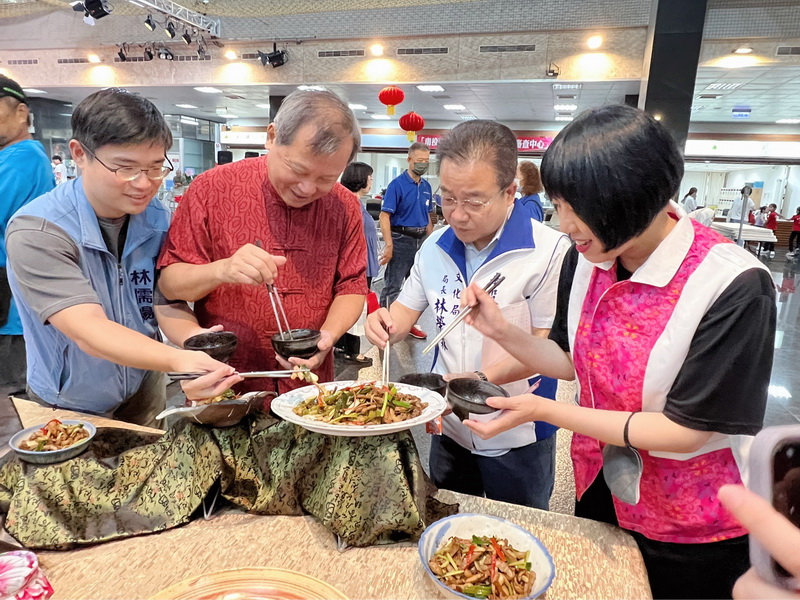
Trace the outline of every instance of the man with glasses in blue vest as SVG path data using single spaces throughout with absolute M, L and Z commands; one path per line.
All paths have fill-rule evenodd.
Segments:
M 68 146 L 82 176 L 35 199 L 14 214 L 6 232 L 9 282 L 20 312 L 27 350 L 29 398 L 43 404 L 153 426 L 166 401 L 164 371 L 199 371 L 211 373 L 183 387 L 196 397 L 216 395 L 240 379 L 231 368 L 202 353 L 174 348 L 161 342 L 159 327 L 178 346 L 188 337 L 202 331 L 186 303 L 169 303 L 155 295 L 155 263 L 170 223 L 170 212 L 155 196 L 164 178 L 173 170 L 165 154 L 172 144 L 170 129 L 154 105 L 146 99 L 123 90 L 107 89 L 88 96 L 76 109 L 72 117 L 73 137 Z

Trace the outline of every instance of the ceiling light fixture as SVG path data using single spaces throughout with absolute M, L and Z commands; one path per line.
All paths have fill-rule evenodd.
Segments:
M 168 21 L 166 26 L 165 27 L 165 32 L 166 34 L 170 39 L 174 39 L 176 35 L 176 30 L 175 25 L 171 22 L 173 21 Z
M 348 107 L 352 110 L 366 110 L 367 106 L 360 104 L 348 104 Z
M 221 116 L 226 119 L 236 119 L 240 118 L 236 115 L 225 113 L 227 114 L 221 115 Z
M 441 92 L 445 91 L 443 87 L 439 85 L 417 85 L 417 90 L 425 92 Z
M 93 53 L 88 55 L 87 54 L 87 58 L 88 62 L 96 64 L 101 62 L 101 58 L 96 54 Z
M 84 0 L 83 4 L 87 15 L 94 19 L 100 19 L 108 15 L 113 11 L 113 7 L 105 0 Z
M 456 111 L 461 110 L 465 110 L 466 108 L 465 106 L 458 104 L 448 104 L 442 106 L 447 110 L 454 110 Z
M 560 68 L 555 63 L 551 63 L 545 73 L 547 77 L 553 78 L 557 78 L 560 74 Z
M 125 47 L 124 45 L 119 47 L 118 54 L 117 52 L 120 62 L 126 62 L 127 60 L 127 56 Z
M 327 89 L 323 86 L 317 85 L 299 85 L 296 89 L 303 91 L 324 91 Z
M 581 83 L 570 84 L 566 84 L 557 83 L 552 85 L 552 89 L 555 91 L 564 90 L 579 90 L 583 87 Z
M 238 57 L 236 51 L 230 49 L 226 51 L 225 50 L 224 56 L 226 59 L 231 60 L 236 60 Z
M 370 53 L 374 56 L 378 57 L 383 55 L 384 53 L 384 47 L 383 45 L 379 43 L 375 43 L 370 46 Z
M 567 122 L 571 121 L 575 118 L 571 116 L 569 116 L 559 115 L 555 117 L 555 121 L 562 121 Z
M 205 59 L 207 55 L 207 51 L 206 46 L 200 43 L 199 42 L 198 47 L 196 52 L 198 59 L 203 60 Z
M 470 120 L 476 120 L 477 118 L 476 116 L 472 115 L 460 115 L 460 119 L 467 121 Z
M 195 109 L 198 107 L 196 106 L 191 104 L 187 104 L 181 103 L 183 104 L 176 104 L 175 106 L 180 108 L 191 109 Z
M 391 116 L 383 114 L 373 114 L 372 113 L 371 118 L 378 120 L 390 120 Z
M 270 109 L 271 108 L 270 104 L 262 103 L 254 105 L 258 108 L 266 109 Z
M 184 31 L 184 32 L 181 37 L 182 41 L 183 40 L 186 45 L 190 45 L 192 43 L 192 39 L 188 31 Z
M 601 47 L 603 43 L 603 37 L 599 35 L 595 35 L 590 37 L 587 41 L 587 45 L 589 49 L 595 50 Z
M 144 22 L 145 27 L 152 32 L 153 31 L 155 30 L 157 26 L 152 16 L 153 15 L 148 15 Z
M 151 48 L 147 47 L 146 46 L 143 52 L 143 57 L 145 61 L 152 61 L 154 57 L 154 54 Z
M 200 87 L 194 87 L 193 89 L 199 92 L 204 93 L 213 94 L 222 93 L 222 90 L 218 89 L 219 88 L 202 86 Z
M 167 48 L 163 47 L 158 50 L 157 55 L 159 59 L 173 61 L 174 59 L 174 54 Z
M 577 110 L 577 105 L 573 104 L 558 104 L 553 107 L 555 111 L 566 111 L 568 112 Z
M 778 124 L 800 124 L 800 118 L 783 118 L 785 119 L 780 119 L 775 122 Z
M 738 54 L 749 54 L 753 52 L 753 48 L 751 46 L 747 45 L 743 45 L 733 50 L 733 53 Z

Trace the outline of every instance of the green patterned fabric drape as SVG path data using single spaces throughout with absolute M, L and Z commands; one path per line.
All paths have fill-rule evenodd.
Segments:
M 458 506 L 442 504 L 432 497 L 435 490 L 423 470 L 410 432 L 358 438 L 323 436 L 260 413 L 234 427 L 216 429 L 181 421 L 160 438 L 120 429 L 100 429 L 87 452 L 76 458 L 55 465 L 37 466 L 21 462 L 9 452 L 0 468 L 0 512 L 6 516 L 5 529 L 27 548 L 64 548 L 168 529 L 188 522 L 218 481 L 221 495 L 241 510 L 264 515 L 313 515 L 348 545 L 363 546 L 416 538 L 431 521 L 456 512 Z

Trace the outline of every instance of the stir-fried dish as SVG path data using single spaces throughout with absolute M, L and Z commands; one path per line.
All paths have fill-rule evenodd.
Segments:
M 19 448 L 28 451 L 44 452 L 60 450 L 73 445 L 89 437 L 89 433 L 82 423 L 71 425 L 65 425 L 57 419 L 52 419 L 43 427 L 35 431 L 28 439 L 21 442 Z
M 240 396 L 230 388 L 218 396 L 210 398 L 195 400 L 187 400 L 186 405 L 191 407 L 200 406 L 217 403 L 224 401 L 237 399 Z
M 531 570 L 529 559 L 529 552 L 522 552 L 511 547 L 507 540 L 490 537 L 473 536 L 472 539 L 452 537 L 440 548 L 429 562 L 430 568 L 444 584 L 458 592 L 477 598 L 495 600 L 508 600 L 527 597 L 531 592 L 536 576 Z
M 296 367 L 290 378 L 308 382 L 308 383 L 317 384 L 319 380 L 318 375 L 305 368 Z
M 319 386 L 317 395 L 306 400 L 293 409 L 298 416 L 333 424 L 350 425 L 378 425 L 404 421 L 419 416 L 427 406 L 418 397 L 400 392 L 394 385 L 380 385 L 376 383 L 365 383 L 352 386 L 327 390 Z

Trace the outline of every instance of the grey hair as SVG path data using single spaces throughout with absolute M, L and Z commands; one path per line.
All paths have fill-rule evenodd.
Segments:
M 283 146 L 292 144 L 299 129 L 308 124 L 314 125 L 316 132 L 311 142 L 311 150 L 318 155 L 329 155 L 338 151 L 342 144 L 348 137 L 352 140 L 353 146 L 348 162 L 354 159 L 361 145 L 361 136 L 358 122 L 350 107 L 336 94 L 328 90 L 317 91 L 311 90 L 295 90 L 282 103 L 274 119 L 276 134 L 275 143 Z
M 446 159 L 461 164 L 472 162 L 489 162 L 493 165 L 498 185 L 504 188 L 512 183 L 516 177 L 518 151 L 516 138 L 513 132 L 506 126 L 491 120 L 470 120 L 456 126 L 441 139 L 436 149 L 440 171 Z
M 419 150 L 429 152 L 430 148 L 425 144 L 421 142 L 415 142 L 410 145 L 408 152 L 409 157 L 414 151 Z

